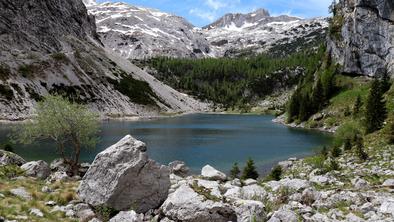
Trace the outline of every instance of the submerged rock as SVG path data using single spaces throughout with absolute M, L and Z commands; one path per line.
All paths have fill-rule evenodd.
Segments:
M 82 182 L 78 190 L 79 197 L 87 203 L 94 206 L 103 205 L 119 210 L 127 210 L 132 208 L 138 213 L 144 213 L 151 209 L 154 209 L 160 206 L 168 196 L 168 191 L 170 187 L 169 168 L 158 164 L 147 156 L 145 143 L 139 141 L 128 135 L 118 142 L 97 155 L 94 161 L 82 180 Z
M 44 161 L 40 160 L 38 161 L 34 161 L 26 163 L 21 166 L 21 169 L 25 170 L 27 172 L 25 172 L 27 176 L 35 177 L 41 179 L 45 179 L 50 175 L 51 171 L 49 165 Z

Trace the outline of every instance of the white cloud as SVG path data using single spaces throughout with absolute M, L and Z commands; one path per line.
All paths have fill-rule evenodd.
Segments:
M 219 10 L 219 9 L 227 7 L 227 3 L 223 2 L 219 0 L 205 0 L 205 4 L 209 7 L 215 10 Z
M 189 10 L 189 14 L 194 15 L 198 17 L 207 21 L 212 22 L 216 19 L 217 15 L 216 14 L 212 12 L 206 11 L 196 8 Z

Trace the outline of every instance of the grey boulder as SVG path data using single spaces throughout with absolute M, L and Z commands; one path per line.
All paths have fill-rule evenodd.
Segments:
M 237 221 L 237 217 L 236 214 L 230 205 L 217 201 L 209 199 L 201 195 L 195 191 L 188 185 L 184 184 L 179 187 L 174 193 L 170 194 L 166 201 L 165 201 L 161 207 L 163 214 L 168 218 L 175 221 L 194 222 L 212 221 L 219 222 Z
M 20 166 L 27 162 L 21 157 L 14 153 L 2 150 L 0 150 L 0 166 L 7 165 L 16 165 Z
M 119 212 L 116 216 L 110 219 L 109 222 L 142 222 L 143 220 L 143 214 L 138 214 L 134 211 L 132 210 L 130 211 L 123 211 Z
M 119 210 L 128 210 L 132 208 L 138 213 L 144 213 L 151 209 L 154 209 L 160 206 L 168 196 L 168 191 L 170 187 L 169 168 L 158 164 L 154 161 L 148 158 L 145 143 L 139 141 L 128 135 L 118 142 L 97 155 L 94 161 L 83 178 L 78 191 L 79 197 L 85 202 L 93 206 L 104 205 Z
M 25 170 L 25 174 L 28 176 L 35 177 L 41 179 L 45 179 L 50 175 L 51 171 L 49 166 L 45 161 L 40 160 L 38 161 L 27 162 L 21 166 L 21 169 Z
M 211 166 L 209 165 L 207 165 L 203 167 L 201 171 L 201 175 L 205 178 L 211 180 L 216 180 L 225 181 L 227 177 L 226 176 L 224 173 L 217 170 Z

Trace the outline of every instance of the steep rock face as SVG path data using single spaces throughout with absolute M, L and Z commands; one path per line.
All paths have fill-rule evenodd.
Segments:
M 342 66 L 344 73 L 373 76 L 377 76 L 387 72 L 392 76 L 394 75 L 394 4 L 392 0 L 341 0 L 336 7 L 333 26 L 329 39 L 329 51 L 336 62 Z
M 48 93 L 65 95 L 74 101 L 86 104 L 105 116 L 129 116 L 156 115 L 160 112 L 184 112 L 205 109 L 206 105 L 200 103 L 186 95 L 180 93 L 161 83 L 146 73 L 111 51 L 104 48 L 98 37 L 94 17 L 88 15 L 86 8 L 81 0 L 60 1 L 60 0 L 29 1 L 19 0 L 5 0 L 0 2 L 0 119 L 14 120 L 29 118 L 33 113 L 35 103 Z M 88 4 L 94 4 L 91 0 Z
M 108 48 L 112 49 L 126 58 L 136 59 L 140 59 L 158 56 L 185 57 L 205 57 L 210 51 L 209 44 L 201 33 L 191 24 L 181 17 L 176 16 L 153 9 L 132 6 L 125 3 L 114 3 L 106 2 L 101 4 L 95 4 L 87 3 L 90 14 L 96 16 L 98 29 L 101 38 Z

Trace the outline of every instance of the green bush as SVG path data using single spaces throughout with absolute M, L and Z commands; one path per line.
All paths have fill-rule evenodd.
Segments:
M 363 131 L 359 130 L 363 128 L 362 127 L 360 123 L 355 121 L 348 121 L 341 125 L 336 132 L 335 135 L 333 143 L 334 146 L 339 147 L 343 145 L 346 141 L 353 141 L 353 139 L 357 136 L 361 136 Z
M 14 152 L 13 145 L 11 143 L 7 142 L 7 143 L 2 144 L 0 148 L 6 151 L 10 152 Z
M 115 216 L 119 211 L 116 210 L 112 208 L 102 205 L 94 207 L 94 211 L 98 216 L 101 220 L 105 221 L 109 221 L 110 219 L 111 218 Z
M 10 179 L 19 176 L 23 175 L 24 171 L 18 166 L 14 165 L 7 165 L 5 166 L 0 166 L 0 179 Z

